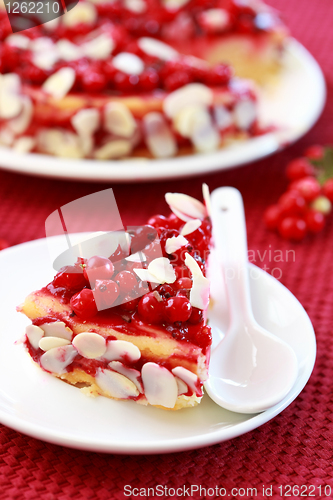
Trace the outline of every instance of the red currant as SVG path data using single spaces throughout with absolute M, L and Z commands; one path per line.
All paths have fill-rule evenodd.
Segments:
M 270 205 L 265 211 L 264 216 L 264 220 L 267 228 L 273 230 L 277 229 L 279 223 L 281 218 L 281 208 L 277 205 Z
M 291 215 L 304 214 L 306 207 L 306 203 L 304 198 L 296 191 L 288 191 L 281 196 L 278 202 L 278 205 L 281 210 L 281 215 Z
M 114 266 L 112 262 L 108 259 L 104 257 L 97 256 L 93 256 L 88 260 L 84 269 L 84 274 L 85 278 L 89 281 L 93 289 L 96 280 L 109 280 L 112 278 L 114 271 Z
M 174 295 L 174 291 L 173 287 L 168 284 L 161 284 L 163 285 L 159 285 L 156 290 L 162 297 L 168 298 Z
M 120 306 L 121 309 L 125 311 L 131 312 L 135 310 L 140 300 L 140 298 L 135 298 L 133 299 L 130 295 L 126 295 L 122 300 L 122 304 Z
M 156 239 L 157 233 L 156 229 L 150 225 L 146 225 L 137 228 L 131 238 L 131 253 L 135 253 L 139 251 L 143 250 Z
M 320 145 L 313 145 L 306 149 L 304 155 L 311 160 L 319 160 L 323 158 L 324 154 L 324 147 Z
M 163 303 L 161 298 L 158 293 L 154 291 L 149 293 L 142 297 L 138 305 L 138 312 L 141 317 L 146 321 L 154 324 L 162 322 L 164 318 L 163 311 Z
M 89 93 L 96 93 L 100 92 L 106 88 L 107 82 L 106 78 L 104 74 L 100 72 L 88 70 L 82 77 L 82 82 L 81 82 L 84 90 Z
M 188 290 L 192 288 L 192 281 L 191 279 L 187 277 L 184 277 L 179 279 L 174 283 L 174 287 L 177 289 L 186 289 Z
M 177 296 L 169 298 L 166 302 L 164 306 L 164 311 L 166 319 L 171 323 L 178 322 L 182 322 L 186 321 L 190 318 L 192 310 L 191 304 L 187 297 L 181 295 L 177 295 Z
M 53 285 L 56 287 L 61 287 L 65 288 L 69 290 L 78 290 L 84 288 L 88 284 L 82 270 L 79 266 L 72 266 L 68 265 L 60 269 L 53 280 Z
M 197 308 L 193 307 L 192 308 L 192 312 L 190 317 L 189 320 L 190 323 L 195 324 L 199 323 L 203 321 L 203 311 Z
M 72 296 L 70 300 L 70 304 L 73 310 L 78 317 L 82 319 L 88 319 L 96 315 L 98 311 L 95 300 L 93 291 L 89 289 L 84 289 Z
M 170 228 L 171 229 L 175 229 L 179 230 L 183 225 L 184 227 L 185 222 L 178 217 L 173 213 L 171 213 L 168 218 L 168 225 Z
M 301 196 L 305 199 L 306 202 L 311 202 L 319 195 L 321 191 L 321 187 L 319 183 L 316 178 L 308 176 L 298 180 L 291 183 L 290 189 L 299 192 Z
M 232 76 L 232 70 L 230 66 L 223 64 L 219 64 L 212 68 L 207 74 L 205 81 L 208 85 L 217 86 L 223 85 L 227 84 L 230 80 Z
M 114 279 L 118 284 L 120 288 L 122 294 L 127 294 L 131 292 L 137 287 L 138 283 L 136 279 L 136 278 L 132 272 L 125 270 L 120 272 L 114 277 Z
M 190 83 L 192 79 L 188 73 L 184 71 L 180 71 L 180 72 L 170 74 L 170 75 L 165 78 L 164 83 L 165 88 L 169 91 L 173 91 Z
M 305 220 L 307 227 L 311 232 L 315 233 L 319 232 L 324 228 L 325 224 L 325 215 L 320 212 L 311 209 L 306 213 L 305 218 Z
M 333 202 L 333 178 L 330 178 L 323 184 L 322 189 L 323 194 L 329 199 L 332 204 Z
M 300 179 L 304 177 L 311 176 L 315 176 L 315 169 L 312 165 L 307 158 L 298 158 L 293 160 L 287 165 L 286 172 L 287 178 L 292 181 L 295 180 Z
M 115 281 L 111 280 L 96 280 L 94 294 L 95 299 L 98 310 L 103 310 L 109 308 L 113 306 L 120 293 L 119 286 Z
M 154 69 L 150 68 L 142 72 L 139 78 L 139 84 L 141 89 L 148 92 L 153 90 L 157 88 L 159 83 L 159 75 Z
M 191 274 L 187 266 L 183 265 L 185 266 L 177 266 L 174 268 L 177 280 L 178 279 L 186 277 L 188 278 L 192 275 Z
M 147 224 L 157 229 L 161 227 L 166 228 L 168 227 L 168 221 L 166 217 L 162 215 L 155 215 L 149 219 Z
M 306 222 L 302 219 L 298 217 L 294 216 L 288 216 L 281 220 L 279 227 L 279 232 L 281 236 L 285 239 L 291 240 L 300 241 L 306 236 L 307 231 L 307 227 Z

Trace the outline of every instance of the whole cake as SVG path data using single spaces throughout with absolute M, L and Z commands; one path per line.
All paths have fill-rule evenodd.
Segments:
M 19 33 L 11 33 L 6 11 L 0 9 L 0 143 L 22 152 L 37 152 L 72 158 L 116 159 L 134 157 L 166 158 L 195 152 L 204 153 L 216 150 L 232 140 L 250 137 L 262 133 L 258 122 L 256 85 L 242 77 L 264 81 L 279 68 L 287 33 L 277 14 L 258 0 L 138 0 L 82 1 L 62 17 Z
M 166 199 L 172 211 L 169 217 L 158 215 L 151 218 L 147 224 L 132 231 L 128 230 L 129 240 L 128 251 L 117 249 L 109 258 L 98 256 L 83 258 L 62 268 L 47 286 L 30 294 L 18 309 L 33 321 L 27 328 L 23 342 L 31 357 L 42 369 L 67 382 L 78 387 L 88 395 L 101 395 L 115 399 L 135 401 L 141 404 L 176 410 L 197 405 L 202 397 L 202 385 L 207 378 L 212 334 L 205 318 L 209 300 L 209 281 L 206 276 L 211 240 L 211 226 L 208 214 L 209 201 L 206 194 L 207 206 L 186 195 L 168 192 Z

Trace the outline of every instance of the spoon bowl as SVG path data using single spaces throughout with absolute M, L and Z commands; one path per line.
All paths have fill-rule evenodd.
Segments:
M 209 378 L 205 384 L 206 392 L 217 404 L 229 410 L 242 413 L 257 413 L 272 407 L 283 399 L 294 385 L 298 373 L 297 359 L 293 349 L 285 342 L 263 328 L 255 321 L 251 306 L 248 270 L 246 231 L 243 203 L 239 191 L 230 187 L 222 187 L 212 193 L 211 202 L 213 229 L 213 235 L 218 266 L 222 271 L 227 291 L 230 320 L 229 326 L 224 337 L 212 352 L 209 371 Z

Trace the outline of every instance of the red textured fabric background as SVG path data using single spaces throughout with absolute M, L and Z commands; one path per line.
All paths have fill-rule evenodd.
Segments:
M 304 44 L 316 58 L 322 67 L 327 81 L 328 98 L 325 110 L 315 127 L 298 143 L 274 156 L 241 168 L 191 179 L 138 185 L 114 184 L 93 184 L 42 179 L 0 171 L 0 238 L 4 238 L 12 245 L 45 236 L 44 223 L 47 216 L 58 207 L 77 198 L 112 185 L 125 225 L 141 223 L 153 212 L 166 212 L 163 195 L 167 190 L 183 192 L 200 197 L 202 181 L 207 182 L 211 189 L 223 185 L 237 186 L 243 195 L 246 209 L 249 249 L 263 253 L 270 248 L 285 251 L 291 248 L 295 250 L 295 262 L 279 262 L 282 272 L 281 282 L 291 290 L 304 306 L 311 318 L 317 335 L 318 354 L 314 371 L 306 387 L 296 400 L 281 414 L 261 427 L 238 438 L 202 449 L 166 455 L 138 456 L 121 456 L 80 451 L 46 443 L 24 435 L 0 425 L 0 498 L 52 500 L 125 498 L 123 488 L 126 484 L 145 489 L 162 483 L 170 488 L 198 483 L 206 487 L 244 488 L 255 487 L 259 490 L 257 498 L 262 498 L 262 485 L 273 486 L 273 498 L 279 498 L 278 485 L 331 485 L 333 490 L 333 331 L 333 263 L 332 259 L 333 239 L 333 216 L 323 232 L 299 244 L 286 242 L 265 230 L 262 221 L 262 214 L 265 207 L 276 200 L 286 187 L 284 169 L 287 161 L 301 154 L 304 148 L 314 143 L 333 144 L 333 0 L 271 0 L 271 4 L 280 9 L 294 36 Z M 273 267 L 267 260 L 256 265 Z M 320 497 L 317 489 L 316 498 Z

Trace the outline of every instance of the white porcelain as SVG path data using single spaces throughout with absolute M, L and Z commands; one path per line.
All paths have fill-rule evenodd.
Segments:
M 287 343 L 260 326 L 254 318 L 251 304 L 248 271 L 248 255 L 245 216 L 241 193 L 233 187 L 222 187 L 215 190 L 211 197 L 213 236 L 216 255 L 216 265 L 213 272 L 222 272 L 227 291 L 230 322 L 225 336 L 212 351 L 209 369 L 209 378 L 205 385 L 205 390 L 217 404 L 229 410 L 244 413 L 255 413 L 263 411 L 277 404 L 289 393 L 295 382 L 298 370 L 296 354 Z
M 294 39 L 288 43 L 283 71 L 279 80 L 262 91 L 259 106 L 259 114 L 261 121 L 267 124 L 276 124 L 280 126 L 280 131 L 245 141 L 235 143 L 221 150 L 207 154 L 198 154 L 173 158 L 151 160 L 144 158 L 116 161 L 108 160 L 102 161 L 59 158 L 31 153 L 25 154 L 4 147 L 0 147 L 1 159 L 1 167 L 14 171 L 51 177 L 92 181 L 135 182 L 183 177 L 226 169 L 252 162 L 275 152 L 298 140 L 314 125 L 321 113 L 326 99 L 325 81 L 320 67 L 309 52 Z
M 265 272 L 249 265 L 252 308 L 255 318 L 260 325 L 287 342 L 295 351 L 298 361 L 298 372 L 297 379 L 291 391 L 280 403 L 258 415 L 249 415 L 230 412 L 218 406 L 206 394 L 197 408 L 178 411 L 170 411 L 137 405 L 129 401 L 113 401 L 102 397 L 90 398 L 81 393 L 78 389 L 62 382 L 33 364 L 21 344 L 15 345 L 15 341 L 21 337 L 30 321 L 15 310 L 16 306 L 22 302 L 27 294 L 43 286 L 53 278 L 53 271 L 48 252 L 46 241 L 42 239 L 23 244 L 0 252 L 0 272 L 1 276 L 0 299 L 1 332 L 0 341 L 0 422 L 23 433 L 49 442 L 81 449 L 110 453 L 139 454 L 174 452 L 206 446 L 236 437 L 260 426 L 281 412 L 296 398 L 308 380 L 314 365 L 316 349 L 314 332 L 308 316 L 298 301 L 287 289 Z M 212 282 L 212 297 L 219 297 L 219 306 L 209 311 L 215 344 L 223 335 L 228 325 L 228 311 L 222 280 Z

